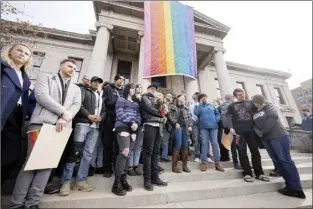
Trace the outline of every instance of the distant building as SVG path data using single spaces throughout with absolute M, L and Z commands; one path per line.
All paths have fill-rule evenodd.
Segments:
M 168 91 L 177 94 L 184 92 L 190 102 L 193 92 L 200 91 L 206 93 L 210 102 L 216 99 L 221 99 L 225 94 L 230 93 L 236 88 L 244 88 L 249 99 L 256 94 L 263 94 L 268 101 L 276 105 L 282 122 L 287 127 L 289 121 L 301 122 L 301 117 L 287 84 L 286 80 L 291 77 L 290 73 L 231 62 L 226 62 L 223 55 L 226 51 L 223 45 L 223 40 L 229 31 L 229 27 L 197 11 L 194 11 L 195 39 L 196 43 L 198 79 L 194 80 L 184 76 L 171 76 L 155 77 L 151 79 L 143 79 L 144 55 L 143 39 L 144 33 L 144 15 L 143 2 L 118 1 L 93 1 L 97 31 L 90 30 L 90 34 L 82 34 L 42 27 L 43 31 L 48 34 L 48 38 L 37 38 L 33 56 L 34 62 L 33 71 L 29 72 L 31 78 L 35 83 L 38 72 L 49 73 L 56 73 L 61 59 L 72 58 L 77 61 L 77 72 L 72 82 L 78 82 L 86 74 L 90 76 L 98 75 L 106 81 L 112 81 L 117 73 L 125 74 L 126 82 L 140 83 L 145 87 L 152 83 L 157 85 L 164 92 Z M 23 36 L 18 36 L 19 40 L 24 40 Z
M 312 79 L 310 79 L 301 83 L 300 82 L 300 87 L 294 88 L 296 89 L 291 90 L 291 92 L 298 108 L 300 112 L 303 108 L 309 108 L 312 112 Z

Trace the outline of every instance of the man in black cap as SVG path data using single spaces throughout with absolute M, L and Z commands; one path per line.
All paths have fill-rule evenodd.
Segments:
M 92 158 L 92 154 L 95 148 L 98 139 L 99 133 L 99 126 L 101 121 L 105 118 L 106 114 L 106 109 L 105 104 L 102 100 L 98 91 L 99 86 L 103 83 L 102 79 L 96 76 L 91 78 L 90 86 L 81 89 L 82 97 L 81 95 L 82 100 L 81 107 L 78 113 L 74 118 L 75 127 L 73 131 L 73 139 L 70 143 L 70 152 L 61 177 L 61 183 L 62 185 L 58 196 L 65 196 L 70 195 L 70 185 L 77 159 L 82 156 L 77 174 L 75 187 L 81 191 L 89 192 L 93 190 L 93 186 L 86 182 L 87 178 L 89 169 Z
M 163 121 L 164 113 L 157 109 L 155 105 L 156 101 L 155 94 L 157 89 L 157 85 L 149 85 L 148 88 L 147 93 L 143 95 L 140 103 L 142 120 L 144 130 L 143 149 L 143 155 L 144 161 L 143 168 L 144 184 L 144 188 L 149 191 L 153 190 L 153 184 L 160 186 L 167 186 L 167 183 L 162 181 L 159 177 L 158 157 L 160 153 L 161 137 L 160 135 L 163 131 Z

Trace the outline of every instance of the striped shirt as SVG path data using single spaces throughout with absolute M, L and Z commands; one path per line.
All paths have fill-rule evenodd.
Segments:
M 116 108 L 116 119 L 115 128 L 122 126 L 130 126 L 132 122 L 138 124 L 138 127 L 141 123 L 141 119 L 140 115 L 139 106 L 137 102 L 132 102 L 124 98 L 120 97 L 121 98 L 118 98 L 115 108 Z

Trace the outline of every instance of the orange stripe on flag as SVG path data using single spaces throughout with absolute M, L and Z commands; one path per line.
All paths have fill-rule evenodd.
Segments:
M 40 132 L 40 130 L 34 130 L 29 132 L 28 131 L 28 135 L 30 142 L 31 149 L 33 149 L 34 146 Z
M 159 1 L 158 3 L 157 1 L 157 16 L 158 34 L 158 39 L 159 49 L 158 53 L 159 53 L 158 57 L 159 61 L 159 65 L 158 74 L 165 74 L 167 73 L 166 62 L 166 47 L 165 28 L 164 9 L 164 3 L 163 1 Z

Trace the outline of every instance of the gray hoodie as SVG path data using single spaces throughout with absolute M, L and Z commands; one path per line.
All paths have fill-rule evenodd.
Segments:
M 288 135 L 288 133 L 286 129 L 281 122 L 279 118 L 278 113 L 274 106 L 271 104 L 267 104 L 261 109 L 254 113 L 253 117 L 254 125 L 254 129 L 257 135 L 261 138 L 265 140 L 270 139 L 275 139 Z

